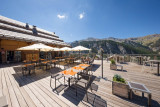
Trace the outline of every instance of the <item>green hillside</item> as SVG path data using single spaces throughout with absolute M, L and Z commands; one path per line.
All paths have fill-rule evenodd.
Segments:
M 144 46 L 138 43 L 131 41 L 127 41 L 127 40 L 123 42 L 118 42 L 110 40 L 101 40 L 97 41 L 76 41 L 72 43 L 71 44 L 72 48 L 73 47 L 80 45 L 81 45 L 88 48 L 92 49 L 93 54 L 94 53 L 99 53 L 97 52 L 101 49 L 99 48 L 103 48 L 104 52 L 104 53 L 109 54 L 149 54 L 154 53 L 151 49 L 146 46 Z

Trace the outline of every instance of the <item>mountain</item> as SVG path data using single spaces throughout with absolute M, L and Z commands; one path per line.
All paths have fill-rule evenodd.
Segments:
M 80 45 L 84 46 L 88 48 L 92 49 L 92 52 L 97 53 L 99 52 L 100 48 L 103 48 L 104 52 L 104 53 L 111 54 L 148 54 L 155 53 L 159 52 L 160 48 L 160 34 L 155 34 L 153 35 L 149 35 L 142 37 L 133 38 L 121 39 L 111 37 L 102 39 L 92 38 L 88 38 L 83 40 L 77 41 L 72 42 L 71 45 L 73 47 Z
M 101 40 L 101 39 L 90 37 L 89 38 L 81 40 L 78 41 L 97 41 Z
M 153 35 L 148 35 L 143 37 L 135 38 L 129 38 L 128 40 L 136 42 L 148 47 L 154 51 L 157 52 L 155 51 L 160 51 L 160 34 L 155 34 Z

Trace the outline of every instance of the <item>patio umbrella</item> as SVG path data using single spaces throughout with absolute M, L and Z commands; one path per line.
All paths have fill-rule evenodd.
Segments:
M 65 51 L 65 54 L 66 56 L 66 52 L 71 51 L 72 51 L 72 48 L 66 47 L 64 47 L 59 50 L 61 51 Z M 67 56 L 68 56 L 68 55 L 67 54 Z
M 92 50 L 82 46 L 77 46 L 77 47 L 72 48 L 72 51 L 79 51 L 79 59 L 80 57 L 80 51 L 88 50 L 88 51 Z
M 49 51 L 54 50 L 54 48 L 41 43 L 36 43 L 38 44 L 35 44 L 23 47 L 16 49 L 19 50 L 38 50 L 40 53 L 40 51 L 44 51 L 48 52 Z
M 60 48 L 53 48 L 52 51 L 60 51 Z
M 68 47 L 64 47 L 59 50 L 61 51 L 72 51 L 72 49 Z
M 54 50 L 54 48 L 43 44 L 41 43 L 37 43 L 39 44 L 35 44 L 23 47 L 16 49 L 19 50 L 36 50 L 45 51 L 49 51 Z
M 87 50 L 89 51 L 92 50 L 85 47 L 81 46 L 78 46 L 71 49 L 74 51 L 82 51 Z

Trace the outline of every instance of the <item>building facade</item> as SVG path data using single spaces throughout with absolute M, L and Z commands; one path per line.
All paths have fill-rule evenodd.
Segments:
M 0 16 L 0 63 L 11 62 L 16 62 L 32 59 L 28 57 L 33 57 L 33 55 L 36 59 L 40 56 L 43 57 L 47 54 L 51 54 L 52 58 L 56 56 L 60 53 L 56 52 L 46 53 L 42 52 L 39 56 L 39 52 L 33 51 L 17 51 L 18 48 L 34 44 L 35 43 L 42 43 L 52 47 L 59 47 L 57 48 L 65 47 L 69 47 L 69 45 L 67 44 L 57 36 L 54 32 L 50 32 L 39 28 L 35 26 L 30 25 L 27 23 L 20 22 L 3 16 Z

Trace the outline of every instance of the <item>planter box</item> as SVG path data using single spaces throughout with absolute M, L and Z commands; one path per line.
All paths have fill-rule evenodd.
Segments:
M 126 84 L 121 83 L 112 81 L 112 94 L 126 98 L 129 98 L 129 86 Z
M 115 64 L 110 64 L 110 69 L 113 70 L 117 70 L 117 65 Z

